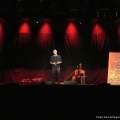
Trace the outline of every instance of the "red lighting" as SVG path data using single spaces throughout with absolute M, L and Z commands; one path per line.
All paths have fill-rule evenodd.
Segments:
M 118 28 L 118 34 L 120 34 L 120 25 Z
M 20 26 L 16 39 L 16 41 L 15 41 L 21 48 L 26 45 L 27 47 L 28 43 L 30 43 L 31 35 L 31 31 L 28 23 L 26 22 L 25 22 Z M 17 41 L 18 41 L 18 42 L 17 43 Z
M 38 36 L 37 41 L 40 46 L 40 47 L 44 49 L 45 47 L 46 51 L 51 45 L 52 41 L 52 33 L 51 26 L 47 23 L 45 22 L 41 27 L 38 33 Z
M 30 28 L 27 22 L 26 22 L 24 23 L 23 23 L 19 30 L 19 33 L 30 33 Z
M 105 42 L 106 38 L 106 34 L 104 30 L 103 31 L 102 27 L 97 24 L 95 24 L 94 28 L 93 26 L 92 37 L 92 44 L 96 47 L 100 48 L 101 50 L 103 48 L 106 41 Z
M 114 27 L 116 28 L 115 32 L 116 30 L 116 34 L 118 46 L 120 46 L 120 19 L 119 18 L 115 20 L 117 21 L 114 22 Z
M 80 44 L 80 37 L 79 32 L 77 28 L 74 23 L 70 22 L 72 23 L 69 23 L 66 29 L 65 34 L 65 45 L 68 52 L 68 49 L 74 48 L 73 49 L 79 48 Z
M 1 52 L 3 45 L 3 38 L 4 40 L 3 36 L 4 38 L 3 30 L 3 26 L 1 22 L 0 25 L 0 52 Z
M 3 27 L 1 23 L 0 24 L 0 41 L 3 40 Z
M 117 34 L 118 36 L 118 42 L 120 46 L 120 26 L 118 26 Z
M 41 28 L 39 32 L 40 33 L 49 34 L 47 33 L 52 33 L 51 30 L 52 32 L 50 25 L 48 23 L 44 23 Z
M 70 23 L 67 28 L 66 31 L 66 33 L 77 33 L 78 35 L 78 31 L 76 27 L 73 23 Z

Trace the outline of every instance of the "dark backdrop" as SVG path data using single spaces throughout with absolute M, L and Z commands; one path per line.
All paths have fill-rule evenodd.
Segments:
M 80 23 L 80 21 L 78 18 L 55 17 L 47 19 L 43 18 L 39 19 L 39 23 L 34 22 L 30 18 L 19 20 L 9 20 L 11 21 L 3 20 L 4 41 L 3 47 L 0 59 L 1 77 L 1 82 L 20 82 L 22 79 L 43 78 L 43 80 L 52 80 L 51 67 L 49 63 L 50 58 L 53 49 L 57 49 L 62 58 L 61 71 L 61 81 L 67 80 L 71 80 L 71 78 L 74 74 L 74 71 L 80 63 L 82 63 L 82 67 L 86 72 L 87 77 L 86 79 L 86 83 L 91 84 L 102 83 L 106 83 L 107 81 L 108 58 L 109 52 L 113 51 L 118 52 L 119 50 L 119 34 L 120 34 L 118 30 L 119 26 L 119 19 L 113 21 L 109 21 L 102 19 L 91 19 Z M 31 32 L 29 33 L 19 33 L 18 31 L 23 22 L 27 22 L 30 28 Z M 69 34 L 74 34 L 80 41 L 77 46 L 72 46 L 70 43 L 71 35 Z M 41 27 L 45 23 L 49 23 L 52 32 L 39 32 Z M 66 33 L 66 29 L 70 22 L 75 25 L 75 29 L 79 32 L 73 32 L 74 30 L 70 33 Z M 97 33 L 93 33 L 93 29 L 96 24 L 99 25 L 94 31 Z M 40 37 L 44 34 L 45 37 Z M 75 41 L 76 37 L 72 39 Z M 43 40 L 45 43 L 40 42 Z M 39 43 L 36 41 L 39 40 Z M 93 41 L 94 36 L 94 43 Z

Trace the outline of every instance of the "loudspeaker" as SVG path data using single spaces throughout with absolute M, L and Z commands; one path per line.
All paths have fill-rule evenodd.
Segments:
M 17 85 L 18 87 L 19 83 L 7 83 L 7 85 L 12 86 L 16 86 Z
M 77 84 L 76 81 L 64 81 L 64 85 L 76 85 Z
M 110 86 L 110 84 L 106 83 L 99 83 L 96 85 L 103 86 Z
M 52 85 L 52 81 L 45 81 L 45 85 Z
M 41 85 L 43 83 L 41 82 L 35 82 L 31 83 L 31 85 Z

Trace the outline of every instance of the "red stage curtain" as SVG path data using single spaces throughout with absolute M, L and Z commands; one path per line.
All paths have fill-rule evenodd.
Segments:
M 52 48 L 52 50 L 54 45 L 53 42 L 53 35 L 51 27 L 49 22 L 44 21 L 44 22 L 40 28 L 38 32 L 37 41 L 37 43 L 38 47 L 39 47 L 43 50 L 47 52 Z
M 53 45 L 53 37 L 51 33 L 39 33 L 38 36 L 37 41 L 38 45 L 41 49 L 46 51 L 50 50 L 51 47 L 52 49 Z
M 4 33 L 3 26 L 1 22 L 0 25 L 0 55 L 2 53 L 3 45 Z
M 78 50 L 81 46 L 82 48 L 82 44 L 81 37 L 79 31 L 76 26 L 73 22 L 70 22 L 67 27 L 65 31 L 64 39 L 64 43 L 67 53 L 70 54 L 69 52 L 72 50 Z
M 46 81 L 47 80 L 52 80 L 52 73 L 50 69 L 45 69 L 33 70 L 21 68 L 16 68 L 18 69 L 9 69 L 4 71 L 4 77 L 3 75 L 4 81 L 4 82 L 8 83 L 12 82 L 13 83 L 19 83 L 22 79 L 26 79 L 41 78 Z M 103 83 L 107 83 L 107 75 L 108 71 L 107 68 L 97 68 L 93 70 L 85 70 L 87 78 L 86 79 L 86 84 L 94 84 Z M 71 80 L 71 79 L 74 74 L 74 68 L 69 66 L 66 66 L 66 70 L 61 70 L 61 81 L 70 80 Z
M 25 48 L 30 44 L 30 42 L 31 37 L 30 33 L 18 33 L 16 39 L 15 44 L 17 45 L 18 49 L 22 48 L 20 49 Z
M 30 44 L 31 36 L 31 30 L 29 25 L 28 22 L 23 22 L 18 31 L 16 36 L 15 43 L 16 48 L 18 49 L 22 48 L 21 49 L 25 48 Z
M 78 33 L 66 33 L 64 37 L 64 43 L 67 53 L 70 54 L 69 52 L 72 50 L 77 50 L 82 46 L 80 36 Z
M 100 25 L 96 24 L 95 24 L 92 31 L 92 44 L 96 49 L 100 49 L 101 50 L 105 48 L 106 49 L 108 45 L 107 37 L 106 33 Z
M 117 34 L 118 38 L 118 43 L 120 47 L 120 26 L 118 26 Z

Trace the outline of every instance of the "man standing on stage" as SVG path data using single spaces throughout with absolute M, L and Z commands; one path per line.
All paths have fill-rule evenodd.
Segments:
M 57 54 L 57 50 L 55 48 L 53 51 L 53 54 L 50 59 L 50 64 L 52 64 L 52 73 L 53 75 L 52 84 L 56 83 L 55 82 L 56 77 L 59 85 L 60 83 L 60 64 L 62 63 L 61 56 Z

